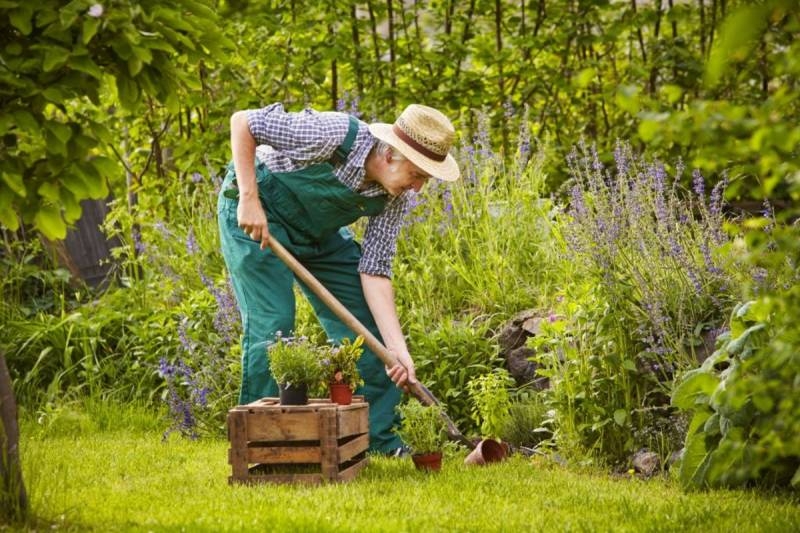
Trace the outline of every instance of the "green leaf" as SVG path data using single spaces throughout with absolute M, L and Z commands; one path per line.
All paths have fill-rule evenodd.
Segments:
M 18 126 L 27 131 L 33 133 L 39 133 L 39 124 L 33 114 L 32 114 L 26 110 L 19 110 L 12 112 L 12 114 Z
M 44 182 L 37 190 L 37 194 L 41 197 L 51 201 L 53 203 L 57 203 L 60 199 L 60 189 L 57 183 L 51 182 Z
M 65 145 L 69 140 L 72 135 L 72 129 L 67 125 L 56 121 L 48 120 L 45 124 L 45 128 L 50 132 L 57 138 L 59 142 Z
M 98 80 L 101 80 L 103 75 L 102 70 L 87 56 L 72 56 L 67 63 L 68 67 L 87 74 Z
M 65 218 L 70 223 L 79 219 L 82 213 L 81 205 L 72 192 L 68 190 L 62 190 L 61 201 Z
M 59 209 L 51 205 L 42 205 L 39 209 L 34 217 L 34 226 L 45 235 L 48 239 L 55 240 L 63 240 L 66 236 L 66 224 Z
M 128 72 L 131 77 L 135 77 L 141 70 L 143 66 L 143 62 L 139 58 L 135 57 L 131 57 L 127 62 Z
M 12 207 L 14 197 L 14 193 L 8 189 L 0 186 L 0 224 L 12 231 L 16 231 L 19 227 L 19 220 L 16 212 Z
M 91 159 L 90 162 L 95 168 L 101 177 L 108 179 L 112 179 L 121 173 L 121 167 L 117 162 L 105 156 L 99 156 Z
M 117 88 L 121 103 L 126 108 L 130 110 L 134 109 L 138 103 L 140 98 L 140 94 L 139 89 L 135 82 L 127 76 L 121 74 L 117 76 L 116 81 Z
M 630 85 L 622 85 L 618 87 L 615 97 L 615 101 L 619 107 L 633 115 L 637 114 L 640 108 L 638 95 L 639 91 L 638 87 Z
M 69 57 L 70 51 L 64 48 L 57 46 L 50 46 L 45 49 L 42 65 L 43 72 L 49 72 L 65 64 Z
M 674 389 L 671 400 L 672 405 L 676 406 L 684 410 L 691 410 L 695 408 L 699 399 L 705 396 L 707 397 L 711 395 L 719 384 L 719 378 L 709 373 L 698 370 L 694 370 L 686 374 L 684 378 Z
M 100 19 L 93 17 L 85 17 L 83 21 L 82 28 L 82 43 L 85 45 L 89 43 L 96 34 L 98 29 L 100 25 Z
M 638 131 L 639 135 L 643 141 L 647 142 L 652 141 L 655 137 L 657 133 L 660 128 L 660 123 L 653 120 L 643 120 L 638 127 Z
M 618 409 L 614 412 L 613 416 L 615 423 L 619 426 L 624 426 L 627 419 L 627 411 L 623 409 Z
M 679 471 L 679 478 L 684 488 L 694 487 L 698 488 L 704 486 L 706 474 L 711 458 L 711 451 L 706 450 L 705 437 L 702 433 L 687 440 Z
M 18 196 L 22 197 L 26 197 L 27 191 L 21 175 L 16 173 L 6 172 L 2 172 L 0 175 L 3 181 L 8 187 L 12 191 Z
M 8 16 L 11 23 L 17 29 L 24 35 L 29 35 L 32 30 L 32 16 L 33 12 L 31 8 L 24 5 L 11 10 Z
M 579 88 L 584 88 L 590 84 L 592 80 L 596 75 L 596 69 L 592 68 L 586 68 L 581 70 L 575 78 L 575 85 Z
M 791 486 L 795 488 L 800 488 L 800 467 L 798 467 L 798 468 L 795 472 L 790 482 Z

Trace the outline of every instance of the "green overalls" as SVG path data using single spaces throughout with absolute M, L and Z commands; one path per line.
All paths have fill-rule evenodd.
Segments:
M 360 247 L 346 226 L 361 217 L 379 214 L 386 205 L 387 196 L 369 198 L 352 191 L 334 175 L 332 163 L 325 162 L 287 173 L 272 173 L 263 163 L 257 162 L 256 173 L 259 195 L 266 211 L 270 237 L 279 241 L 349 310 L 379 339 L 382 339 L 364 297 L 357 267 L 361 256 Z M 278 396 L 277 385 L 269 370 L 267 351 L 277 332 L 287 335 L 294 331 L 295 307 L 292 272 L 269 249 L 261 250 L 259 242 L 253 240 L 238 227 L 237 214 L 238 196 L 233 165 L 229 164 L 218 200 L 218 218 L 223 252 L 243 321 L 242 357 L 242 381 L 239 402 L 245 404 L 267 396 Z M 397 419 L 395 408 L 400 399 L 401 392 L 386 375 L 384 365 L 371 350 L 366 349 L 357 366 L 366 384 L 355 392 L 364 395 L 369 404 L 370 450 L 387 453 L 403 443 L 391 430 Z M 355 335 L 304 285 L 298 281 L 303 292 L 309 300 L 329 339 L 339 342 L 345 337 L 353 339 Z M 358 129 L 358 121 L 351 116 L 347 136 L 335 155 L 343 162 L 349 153 Z

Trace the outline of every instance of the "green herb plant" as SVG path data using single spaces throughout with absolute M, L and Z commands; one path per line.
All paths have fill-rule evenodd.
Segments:
M 424 405 L 415 399 L 410 399 L 407 403 L 398 405 L 396 409 L 401 417 L 401 424 L 396 431 L 405 444 L 411 448 L 413 454 L 424 454 L 438 452 L 444 448 L 446 441 L 446 425 L 442 416 L 442 407 L 438 405 Z
M 283 337 L 277 334 L 276 342 L 268 348 L 270 370 L 278 383 L 284 385 L 300 385 L 315 386 L 322 378 L 321 349 L 304 337 Z
M 479 425 L 482 433 L 485 437 L 500 438 L 510 420 L 511 399 L 509 389 L 513 381 L 506 369 L 498 368 L 493 371 L 470 380 L 467 386 L 468 393 L 473 405 L 472 416 Z
M 364 341 L 363 336 L 358 336 L 353 342 L 348 338 L 342 339 L 341 345 L 332 347 L 329 351 L 327 357 L 322 360 L 323 380 L 327 383 L 344 383 L 350 386 L 353 391 L 364 383 L 358 370 L 357 364 L 364 350 L 362 346 Z

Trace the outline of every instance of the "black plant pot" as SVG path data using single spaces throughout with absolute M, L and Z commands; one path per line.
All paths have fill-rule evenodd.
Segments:
M 304 384 L 300 385 L 293 385 L 279 384 L 280 398 L 280 405 L 306 405 L 308 402 L 308 386 Z

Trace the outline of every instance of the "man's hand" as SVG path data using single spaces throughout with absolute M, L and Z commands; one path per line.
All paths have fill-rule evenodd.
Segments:
M 239 203 L 237 209 L 238 226 L 255 241 L 260 241 L 260 249 L 264 250 L 269 245 L 269 233 L 266 215 L 258 197 L 256 195 L 254 198 L 240 197 Z
M 417 382 L 413 360 L 408 352 L 399 353 L 393 350 L 389 350 L 396 356 L 396 361 L 395 365 L 391 367 L 387 367 L 387 374 L 397 387 L 402 389 L 408 393 L 408 386 Z

